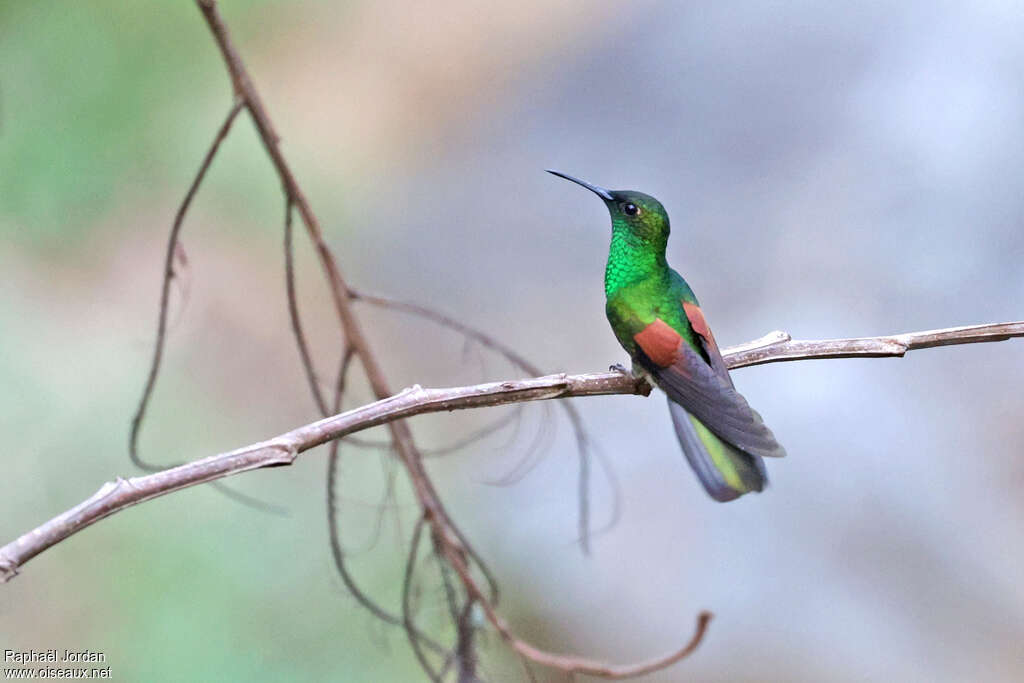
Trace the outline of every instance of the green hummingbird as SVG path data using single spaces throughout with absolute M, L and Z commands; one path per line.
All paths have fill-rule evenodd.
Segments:
M 719 502 L 729 501 L 751 491 L 760 492 L 768 482 L 762 457 L 782 457 L 785 453 L 759 415 L 735 389 L 716 342 L 691 287 L 666 261 L 666 248 L 670 230 L 669 217 L 659 200 L 636 191 L 611 191 L 557 171 L 548 172 L 583 186 L 602 198 L 610 213 L 612 224 L 611 244 L 605 274 L 606 314 L 616 338 L 633 360 L 633 374 L 646 376 L 667 394 L 668 404 L 678 440 L 689 463 L 709 495 Z

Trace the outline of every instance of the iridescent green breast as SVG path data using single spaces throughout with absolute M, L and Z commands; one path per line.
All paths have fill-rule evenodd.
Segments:
M 672 328 L 692 347 L 696 348 L 696 337 L 683 310 L 682 301 L 697 303 L 692 291 L 681 277 L 666 266 L 659 272 L 653 272 L 622 285 L 607 293 L 606 314 L 618 341 L 631 356 L 635 356 L 636 348 L 634 337 L 657 319 L 661 320 Z

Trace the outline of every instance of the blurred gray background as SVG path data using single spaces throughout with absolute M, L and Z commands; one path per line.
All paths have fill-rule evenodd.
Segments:
M 221 7 L 341 265 L 356 287 L 431 305 L 495 335 L 549 371 L 595 371 L 625 359 L 604 321 L 602 279 L 609 230 L 606 211 L 593 196 L 541 171 L 550 166 L 612 188 L 639 189 L 662 199 L 674 221 L 668 259 L 692 283 L 723 346 L 781 329 L 803 338 L 871 335 L 1023 318 L 1024 8 L 1011 2 L 793 3 L 551 2 L 231 2 Z M 671 650 L 688 638 L 700 608 L 716 612 L 707 640 L 692 658 L 650 681 L 1007 681 L 1023 679 L 1024 344 L 1018 342 L 917 351 L 904 359 L 814 361 L 740 370 L 735 381 L 789 451 L 787 460 L 769 463 L 772 487 L 724 507 L 706 498 L 679 452 L 662 398 L 598 397 L 576 402 L 620 481 L 622 518 L 582 557 L 576 539 L 575 455 L 568 426 L 550 427 L 541 462 L 513 486 L 493 486 L 527 451 L 545 410 L 532 406 L 512 447 L 505 436 L 431 465 L 448 505 L 503 582 L 505 613 L 522 634 L 547 647 L 625 663 Z M 224 66 L 192 3 L 0 3 L 0 429 L 5 467 L 0 482 L 0 540 L 5 542 L 88 496 L 105 480 L 130 473 L 126 432 L 150 356 L 164 242 L 174 210 L 231 98 Z M 347 595 L 330 562 L 323 505 L 324 458 L 314 451 L 292 468 L 243 475 L 234 486 L 289 510 L 285 517 L 252 512 L 205 488 L 187 490 L 124 512 L 46 552 L 0 591 L 0 649 L 90 648 L 106 652 L 115 680 L 411 680 L 419 675 L 403 635 L 376 622 Z M 170 465 L 264 438 L 316 417 L 287 328 L 280 248 L 283 198 L 249 122 L 243 118 L 226 144 L 185 225 L 188 295 L 176 289 L 166 364 L 142 439 L 144 456 Z M 365 322 L 393 385 L 452 385 L 510 377 L 511 370 L 430 324 L 366 309 Z M 404 492 L 372 544 L 382 477 L 380 456 L 354 451 L 342 463 L 347 532 L 369 590 L 395 605 L 410 514 Z M 305 239 L 298 257 L 305 316 L 325 377 L 338 354 L 336 328 Z M 423 444 L 442 444 L 499 413 L 418 418 L 413 425 Z M 481 673 L 495 681 L 519 676 L 517 664 L 490 634 Z M 612 514 L 612 490 L 598 477 L 593 498 L 596 525 Z M 444 618 L 441 603 L 424 599 L 423 623 Z

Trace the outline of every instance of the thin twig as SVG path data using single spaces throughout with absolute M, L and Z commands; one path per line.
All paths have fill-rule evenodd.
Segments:
M 475 626 L 473 622 L 473 609 L 476 601 L 469 597 L 465 602 L 460 613 L 456 618 L 457 630 L 457 647 L 458 655 L 456 659 L 463 665 L 458 672 L 458 683 L 473 683 L 479 680 L 476 673 L 477 665 L 477 659 L 474 642 L 475 634 Z
M 366 608 L 375 617 L 385 623 L 397 626 L 406 626 L 402 618 L 390 612 L 381 606 L 361 588 L 348 568 L 345 551 L 341 543 L 338 516 L 339 507 L 336 487 L 340 462 L 340 451 L 341 439 L 336 439 L 330 442 L 327 459 L 328 465 L 326 478 L 327 482 L 327 509 L 330 546 L 335 567 L 346 588 L 359 604 Z M 351 347 L 346 347 L 343 353 L 336 382 L 332 408 L 335 413 L 340 410 L 345 389 L 347 374 L 354 356 Z M 423 644 L 438 653 L 445 653 L 445 648 L 424 633 L 416 631 L 412 634 Z
M 635 664 L 625 665 L 612 665 L 584 658 L 563 656 L 539 649 L 511 634 L 506 627 L 499 630 L 517 652 L 532 661 L 558 670 L 568 674 L 583 674 L 611 680 L 617 680 L 640 677 L 669 667 L 692 654 L 701 643 L 706 634 L 707 628 L 713 616 L 710 612 L 703 611 L 698 614 L 696 628 L 690 640 L 681 648 L 668 654 Z
M 171 286 L 176 277 L 174 262 L 175 258 L 185 261 L 180 239 L 180 233 L 187 213 L 222 143 L 226 138 L 237 116 L 244 106 L 244 102 L 236 99 L 207 150 L 196 174 L 176 212 L 169 235 L 162 278 L 156 338 L 154 342 L 153 354 L 143 391 L 132 419 L 129 437 L 129 456 L 133 464 L 146 472 L 157 472 L 169 466 L 146 462 L 139 454 L 138 442 L 147 409 L 158 379 L 167 337 Z M 235 490 L 219 482 L 212 485 L 221 493 L 233 500 L 249 507 L 278 515 L 287 514 L 283 508 L 265 502 Z
M 458 437 L 449 443 L 434 447 L 421 447 L 420 454 L 427 458 L 438 458 L 452 455 L 471 446 L 500 431 L 506 426 L 521 420 L 522 405 L 516 405 L 510 412 L 474 430 L 468 434 Z M 363 438 L 351 436 L 345 438 L 345 443 L 361 448 L 374 449 L 390 449 L 392 445 L 391 440 Z M 502 447 L 496 450 L 504 450 Z
M 289 316 L 293 334 L 313 399 L 321 415 L 326 416 L 330 413 L 319 384 L 307 341 L 302 325 L 296 293 L 292 221 L 293 207 L 291 197 L 286 195 L 285 209 L 284 242 L 286 293 Z M 351 347 L 346 347 L 347 354 Z
M 244 102 L 236 99 L 210 145 L 193 180 L 177 210 L 170 233 L 166 249 L 158 317 L 157 333 L 151 362 L 143 392 L 132 420 L 129 438 L 129 455 L 132 462 L 141 469 L 152 472 L 162 470 L 160 466 L 146 462 L 140 456 L 138 450 L 138 439 L 148 405 L 152 395 L 161 365 L 166 338 L 171 284 L 174 277 L 174 258 L 180 244 L 179 237 L 185 216 L 221 144 L 228 134 L 237 116 L 244 106 Z
M 453 579 L 453 572 L 446 562 L 443 551 L 442 540 L 435 537 L 433 541 L 434 551 L 431 556 L 437 563 L 446 605 L 451 623 L 455 626 L 456 642 L 450 654 L 446 659 L 441 671 L 446 672 L 449 662 L 458 664 L 458 674 L 460 678 L 463 671 L 474 662 L 472 650 L 472 635 L 467 645 L 464 639 L 465 635 L 460 626 L 460 612 L 459 599 Z M 469 662 L 465 658 L 468 650 L 469 656 Z
M 440 681 L 440 674 L 436 672 L 423 651 L 418 636 L 419 630 L 415 625 L 412 614 L 411 596 L 414 579 L 414 574 L 421 536 L 426 520 L 421 516 L 414 527 L 402 585 L 402 617 L 411 647 L 422 669 L 432 681 Z
M 350 289 L 349 294 L 352 300 L 365 302 L 381 308 L 398 311 L 433 321 L 437 324 L 457 332 L 466 338 L 471 339 L 503 356 L 515 368 L 536 377 L 545 373 L 516 350 L 495 337 L 450 316 L 430 308 L 411 302 Z M 589 554 L 590 525 L 589 484 L 590 471 L 589 462 L 589 438 L 581 416 L 573 404 L 569 402 L 560 402 L 574 432 L 579 460 L 578 491 L 579 509 L 578 514 L 579 542 L 584 554 Z M 489 435 L 497 426 L 489 425 L 468 439 L 458 442 L 457 448 L 464 447 Z M 601 463 L 610 484 L 614 475 Z

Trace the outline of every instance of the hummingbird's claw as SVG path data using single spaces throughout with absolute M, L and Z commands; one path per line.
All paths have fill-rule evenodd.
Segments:
M 623 374 L 636 382 L 636 389 L 637 393 L 644 396 L 648 396 L 651 392 L 653 387 L 647 374 L 638 366 L 634 365 L 632 369 L 628 369 L 619 362 L 609 366 L 609 371 Z

